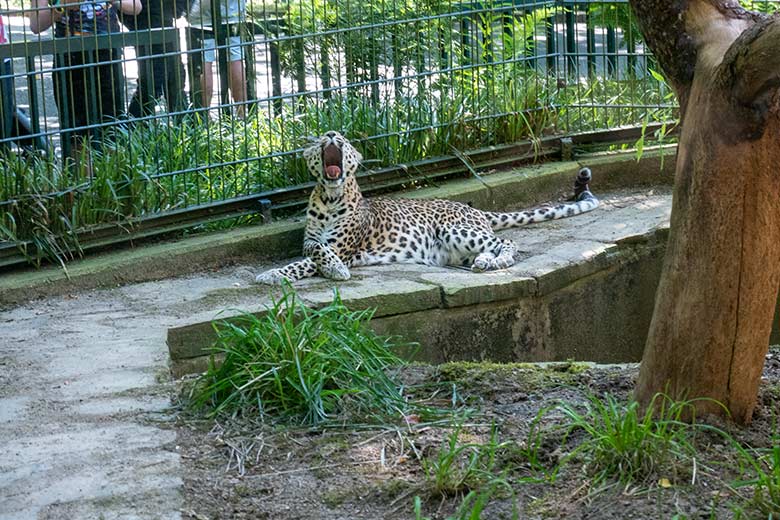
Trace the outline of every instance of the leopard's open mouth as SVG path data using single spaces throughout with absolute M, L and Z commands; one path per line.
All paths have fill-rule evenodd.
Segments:
M 322 156 L 324 168 L 324 175 L 326 179 L 333 181 L 340 179 L 342 175 L 342 153 L 340 148 L 332 143 L 325 146 L 322 151 Z

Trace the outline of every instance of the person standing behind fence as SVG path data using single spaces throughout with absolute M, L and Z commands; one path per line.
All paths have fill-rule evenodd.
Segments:
M 87 126 L 119 118 L 124 110 L 124 80 L 120 60 L 121 52 L 116 48 L 95 49 L 55 54 L 55 70 L 53 74 L 54 96 L 57 105 L 63 140 L 63 149 L 70 149 L 72 156 L 78 158 L 83 143 L 94 131 Z M 71 0 L 32 0 L 32 7 L 36 10 L 30 14 L 30 28 L 36 35 L 54 25 L 54 38 L 61 38 L 75 36 L 93 36 L 120 32 L 118 12 L 126 14 L 138 14 L 143 6 L 140 0 L 87 1 Z
M 136 46 L 139 70 L 138 86 L 132 97 L 127 114 L 136 118 L 154 114 L 158 100 L 164 96 L 168 112 L 180 112 L 186 108 L 186 103 L 183 84 L 184 70 L 178 51 L 179 47 L 169 43 L 152 43 Z M 189 0 L 146 0 L 140 13 L 136 16 L 121 15 L 121 21 L 129 30 L 140 31 L 156 28 L 171 28 L 175 26 L 175 20 L 186 13 Z M 143 40 L 143 35 L 139 35 L 139 41 Z
M 190 24 L 202 30 L 202 43 L 204 55 L 203 71 L 201 78 L 202 106 L 206 107 L 210 106 L 214 90 L 213 83 L 213 65 L 217 60 L 215 33 L 213 26 L 212 7 L 212 2 L 220 4 L 221 24 L 226 27 L 227 41 L 220 44 L 227 46 L 228 56 L 228 84 L 233 100 L 236 104 L 236 115 L 244 118 L 247 95 L 246 75 L 243 60 L 243 50 L 241 37 L 240 24 L 246 22 L 246 0 L 201 0 L 195 2 L 188 17 Z

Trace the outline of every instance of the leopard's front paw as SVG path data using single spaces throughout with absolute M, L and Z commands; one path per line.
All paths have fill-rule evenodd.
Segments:
M 285 281 L 293 281 L 282 273 L 282 269 L 271 269 L 260 274 L 256 276 L 255 281 L 256 283 L 270 285 L 281 285 Z
M 488 253 L 480 253 L 475 259 L 472 265 L 472 271 L 478 273 L 487 271 L 493 269 L 493 262 L 495 258 L 494 254 Z
M 347 266 L 343 264 L 337 265 L 330 265 L 322 266 L 320 269 L 321 274 L 325 277 L 331 279 L 339 281 L 344 281 L 350 279 L 351 275 Z

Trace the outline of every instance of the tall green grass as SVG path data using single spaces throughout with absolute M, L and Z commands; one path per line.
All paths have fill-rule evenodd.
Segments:
M 510 469 L 502 466 L 498 458 L 514 448 L 514 443 L 499 440 L 497 427 L 493 424 L 488 442 L 462 442 L 463 424 L 457 422 L 435 455 L 421 460 L 425 478 L 423 485 L 426 491 L 436 499 L 454 496 L 462 496 L 463 498 L 454 515 L 449 516 L 447 520 L 477 520 L 483 517 L 485 508 L 491 500 L 510 498 L 512 502 L 512 518 L 518 518 L 519 514 L 512 484 L 506 476 Z M 415 519 L 423 520 L 421 498 L 416 496 L 414 502 Z
M 732 438 L 730 443 L 737 453 L 737 460 L 742 478 L 734 483 L 735 489 L 742 493 L 747 490 L 747 495 L 741 504 L 735 508 L 739 516 L 749 518 L 759 515 L 763 518 L 774 519 L 780 518 L 780 436 L 772 435 L 769 448 L 753 449 L 743 446 Z
M 499 442 L 497 428 L 493 426 L 490 437 L 487 443 L 461 442 L 462 424 L 456 424 L 438 451 L 435 457 L 423 458 L 422 465 L 430 491 L 441 496 L 455 495 L 465 491 L 476 489 L 486 482 L 495 478 L 494 472 L 497 466 L 497 454 L 508 447 L 509 443 Z
M 685 420 L 695 412 L 691 401 L 676 401 L 662 394 L 657 394 L 646 409 L 642 410 L 636 400 L 622 404 L 610 394 L 602 398 L 592 396 L 587 400 L 584 411 L 579 411 L 575 406 L 564 403 L 555 408 L 566 418 L 567 437 L 579 433 L 585 436 L 566 458 L 581 458 L 585 460 L 588 472 L 598 481 L 609 478 L 625 483 L 646 482 L 649 477 L 658 476 L 672 478 L 684 472 L 689 475 L 695 450 L 692 440 L 698 426 Z
M 215 325 L 218 339 L 212 351 L 221 361 L 214 358 L 208 370 L 192 388 L 190 403 L 193 409 L 204 411 L 211 415 L 225 415 L 258 414 L 267 420 L 299 425 L 318 426 L 328 422 L 369 420 L 394 421 L 402 416 L 407 406 L 399 385 L 391 378 L 390 370 L 404 363 L 396 353 L 398 346 L 389 338 L 375 334 L 366 327 L 374 311 L 350 311 L 343 304 L 337 292 L 330 304 L 320 309 L 311 309 L 300 302 L 288 286 L 262 317 L 248 316 Z

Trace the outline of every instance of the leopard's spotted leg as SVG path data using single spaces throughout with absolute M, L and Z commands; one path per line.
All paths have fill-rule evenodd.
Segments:
M 478 255 L 475 259 L 472 265 L 473 272 L 482 272 L 492 270 L 505 269 L 515 264 L 515 254 L 517 249 L 515 245 L 512 241 L 504 239 L 499 239 L 499 243 L 497 252 L 493 251 L 486 251 Z
M 444 233 L 443 241 L 447 246 L 450 258 L 450 263 L 464 264 L 473 258 L 472 270 L 476 272 L 506 268 L 515 263 L 514 256 L 516 249 L 511 241 L 499 238 L 491 230 L 477 229 L 466 226 L 456 226 Z
M 317 266 L 309 257 L 305 259 L 293 262 L 281 268 L 273 269 L 264 272 L 258 275 L 255 279 L 256 283 L 260 283 L 270 285 L 278 285 L 285 281 L 290 282 L 315 275 L 317 271 Z
M 327 278 L 335 280 L 348 280 L 351 276 L 347 266 L 329 246 L 312 240 L 306 240 L 304 243 L 303 253 L 313 261 L 321 275 Z

